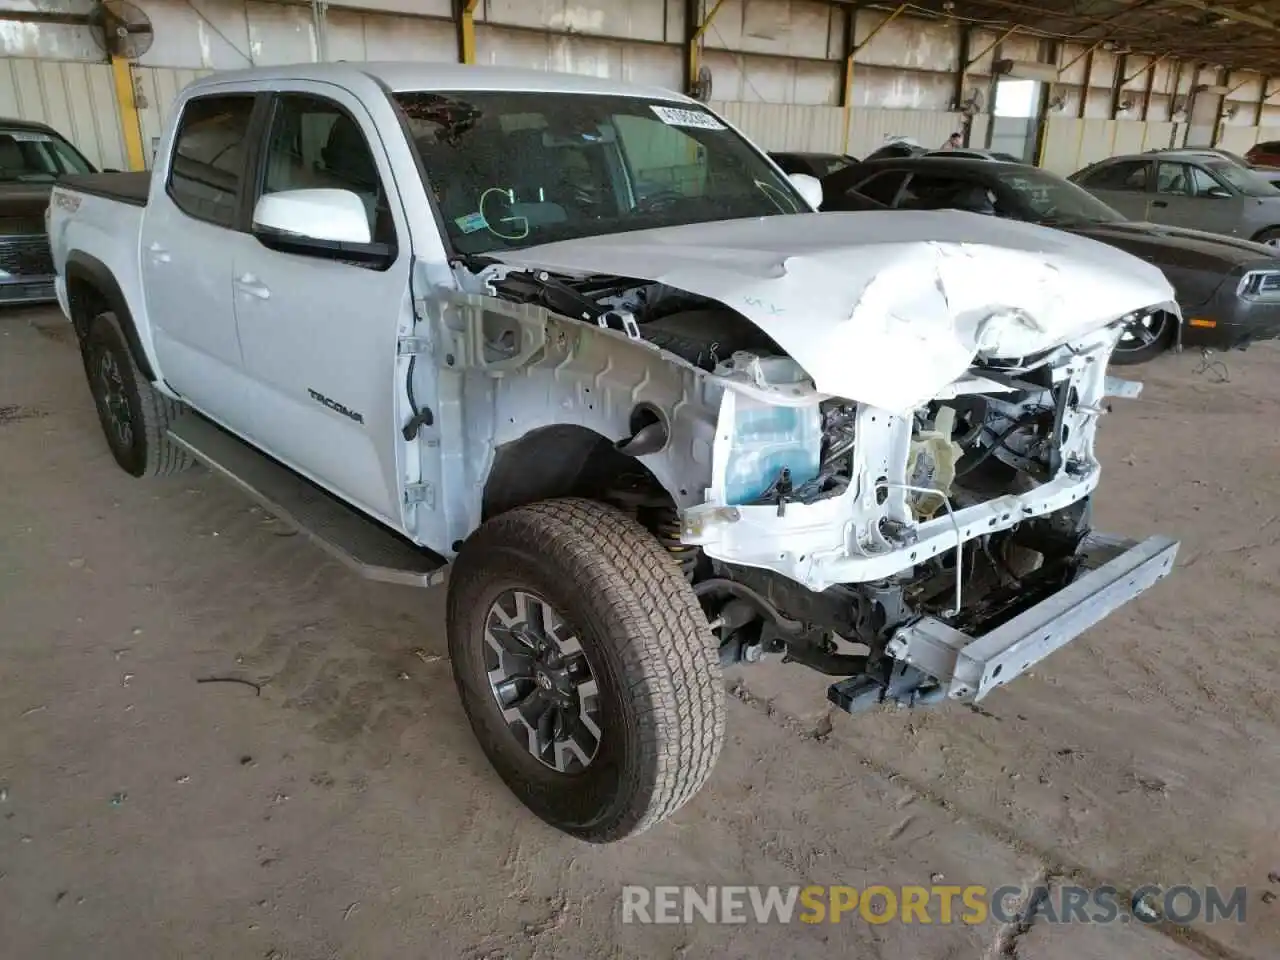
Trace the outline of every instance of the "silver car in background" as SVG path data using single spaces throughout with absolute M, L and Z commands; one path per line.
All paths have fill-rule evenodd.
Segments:
M 1225 158 L 1198 152 L 1172 150 L 1154 153 L 1113 157 L 1086 168 L 1068 178 L 1131 219 L 1200 230 L 1280 247 L 1280 192 L 1264 177 Z

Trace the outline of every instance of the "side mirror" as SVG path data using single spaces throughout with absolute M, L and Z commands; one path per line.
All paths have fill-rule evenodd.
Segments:
M 1206 197 L 1218 199 L 1229 199 L 1234 195 L 1228 190 L 1219 186 L 1213 186 L 1205 194 Z
M 344 261 L 384 269 L 395 260 L 396 250 L 389 244 L 372 242 L 368 211 L 363 200 L 352 191 L 325 188 L 287 190 L 261 196 L 254 208 L 252 234 L 266 247 L 283 252 Z
M 820 181 L 811 175 L 796 173 L 788 174 L 788 179 L 814 211 L 819 209 L 823 200 L 823 189 Z
M 257 202 L 253 217 L 253 229 L 290 235 L 296 238 L 335 243 L 369 244 L 372 239 L 364 202 L 353 192 L 337 189 L 297 189 L 265 194 Z

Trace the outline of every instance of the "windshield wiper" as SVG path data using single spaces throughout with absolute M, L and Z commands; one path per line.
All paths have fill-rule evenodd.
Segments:
M 1098 221 L 1082 216 L 1059 216 L 1055 217 L 1047 217 L 1039 218 L 1036 222 L 1040 225 L 1055 227 L 1089 225 L 1098 222 Z

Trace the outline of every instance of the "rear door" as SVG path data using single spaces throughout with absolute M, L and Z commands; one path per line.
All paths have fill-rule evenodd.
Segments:
M 165 190 L 153 192 L 142 221 L 140 263 L 144 294 L 158 361 L 167 383 L 197 408 L 238 432 L 248 431 L 252 406 L 244 384 L 244 372 L 232 298 L 232 257 L 240 234 L 240 209 L 246 194 L 248 146 L 263 103 L 252 91 L 199 96 L 187 101 L 182 107 L 169 154 L 152 176 L 164 178 Z
M 1089 171 L 1075 181 L 1082 187 L 1130 219 L 1145 220 L 1150 218 L 1149 205 L 1150 195 L 1148 191 L 1153 177 L 1152 161 L 1148 159 L 1132 159 L 1108 163 Z
M 398 334 L 413 320 L 409 281 L 412 243 L 387 156 L 371 117 L 357 97 L 333 85 L 290 80 L 271 100 L 252 197 L 294 189 L 334 188 L 354 192 L 364 203 L 374 241 L 391 246 L 394 260 L 376 266 L 339 259 L 333 251 L 285 252 L 267 247 L 251 234 L 241 234 L 233 259 L 230 282 L 245 365 L 257 409 L 252 438 L 278 458 L 392 526 L 400 527 L 403 519 L 396 402 Z

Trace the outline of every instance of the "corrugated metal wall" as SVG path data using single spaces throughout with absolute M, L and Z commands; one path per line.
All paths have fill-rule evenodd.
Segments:
M 906 135 L 933 147 L 962 124 L 953 111 L 959 54 L 958 30 L 951 24 L 899 17 L 871 38 L 888 14 L 870 9 L 860 11 L 853 35 L 859 44 L 850 90 L 851 111 L 839 107 L 846 6 L 813 0 L 724 0 L 705 34 L 701 61 L 712 73 L 716 106 L 768 149 L 842 150 L 863 156 L 892 135 Z M 458 55 L 451 0 L 340 0 L 319 28 L 309 5 L 278 0 L 132 0 L 152 21 L 155 42 L 134 68 L 147 153 L 164 124 L 172 97 L 188 80 L 213 70 L 324 59 L 412 59 L 453 63 Z M 1087 76 L 1081 46 L 1065 42 L 1059 51 L 1060 75 L 1049 91 L 1057 106 L 1049 123 L 1046 164 L 1065 173 L 1112 151 L 1168 144 L 1173 122 L 1194 106 L 1198 136 L 1204 135 L 1206 117 L 1223 108 L 1222 145 L 1239 150 L 1280 134 L 1280 105 L 1263 107 L 1263 128 L 1251 126 L 1263 88 L 1261 78 L 1233 74 L 1233 92 L 1222 104 L 1191 96 L 1196 84 L 1221 82 L 1221 70 L 1206 65 L 1179 70 L 1171 62 L 1096 50 Z M 477 55 L 483 63 L 575 72 L 676 89 L 683 83 L 686 0 L 480 0 L 476 10 Z M 60 24 L 7 24 L 0 36 L 0 112 L 49 120 L 96 161 L 110 167 L 124 163 L 111 73 L 86 29 Z M 970 50 L 986 52 L 969 66 L 959 93 L 990 100 L 994 56 L 1038 60 L 1049 48 L 1034 37 L 1012 36 L 990 49 L 999 34 L 975 29 Z M 91 0 L 40 0 L 41 11 L 85 12 Z M 1111 120 L 1111 80 L 1123 69 L 1120 119 Z M 976 115 L 970 142 L 984 145 L 990 115 Z M 704 15 L 716 2 L 703 0 Z
M 123 138 L 120 130 L 111 67 L 103 64 L 12 58 L 0 58 L 0 115 L 43 122 L 53 127 L 74 143 L 98 167 L 122 168 L 125 164 Z
M 805 107 L 757 102 L 714 101 L 709 105 L 750 138 L 766 150 L 786 150 L 832 152 L 843 152 L 844 112 L 841 108 L 813 106 Z
M 1169 122 L 1062 118 L 1054 117 L 1047 123 L 1041 166 L 1055 173 L 1066 176 L 1094 162 L 1117 154 L 1136 153 L 1169 146 L 1175 125 Z
M 149 167 L 153 159 L 155 149 L 170 113 L 174 99 L 182 88 L 197 78 L 214 72 L 209 70 L 193 70 L 147 67 L 136 67 L 134 71 L 136 101 L 139 106 L 144 151 Z
M 1260 127 L 1229 125 L 1223 125 L 1219 145 L 1228 150 L 1243 154 L 1256 143 L 1280 140 L 1280 126 L 1272 125 L 1265 125 Z
M 939 148 L 950 135 L 963 127 L 961 114 L 904 109 L 892 110 L 852 110 L 848 152 L 856 156 L 865 156 L 890 138 L 900 136 L 911 137 L 927 148 Z

